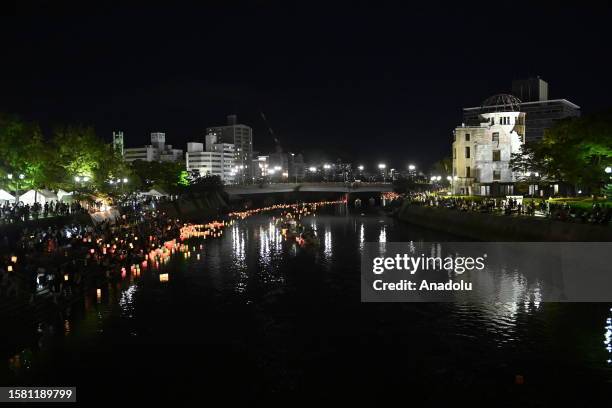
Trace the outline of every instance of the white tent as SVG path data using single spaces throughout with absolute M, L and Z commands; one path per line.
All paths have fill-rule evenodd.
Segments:
M 167 194 L 155 189 L 152 189 L 147 192 L 142 193 L 142 195 L 147 196 L 158 198 L 167 196 Z
M 60 201 L 72 201 L 74 192 L 68 192 L 62 189 L 59 189 L 57 193 L 57 199 Z
M 31 205 L 37 202 L 43 205 L 48 202 L 53 202 L 58 200 L 57 195 L 53 192 L 49 190 L 45 190 L 43 189 L 39 190 L 35 190 L 31 189 L 19 197 L 19 201 L 20 201 L 27 205 Z
M 6 191 L 2 189 L 0 189 L 0 203 L 4 204 L 4 202 L 11 202 L 11 203 L 15 201 L 15 197 Z

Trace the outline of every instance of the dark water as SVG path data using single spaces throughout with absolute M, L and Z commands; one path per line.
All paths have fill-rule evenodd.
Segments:
M 320 214 L 305 221 L 315 227 L 322 244 L 314 251 L 285 243 L 268 216 L 256 216 L 229 226 L 221 239 L 205 242 L 204 249 L 192 251 L 187 259 L 179 255 L 163 268 L 170 274 L 168 283 L 160 283 L 157 271 L 104 287 L 98 300 L 95 290 L 68 310 L 38 324 L 5 325 L 1 376 L 3 384 L 76 385 L 80 401 L 209 401 L 218 395 L 231 400 L 286 396 L 318 400 L 388 398 L 435 403 L 463 399 L 503 406 L 545 406 L 568 402 L 598 401 L 610 397 L 610 353 L 605 335 L 610 336 L 610 304 L 513 303 L 509 304 L 361 304 L 359 274 L 360 250 L 365 242 L 458 240 L 453 237 L 401 223 L 381 215 L 338 214 Z M 525 380 L 523 385 L 515 385 L 517 374 Z

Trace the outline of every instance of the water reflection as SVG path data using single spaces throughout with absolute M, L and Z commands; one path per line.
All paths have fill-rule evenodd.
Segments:
M 284 240 L 275 223 L 267 216 L 257 216 L 237 222 L 219 240 L 205 240 L 201 259 L 177 257 L 158 271 L 144 270 L 142 277 L 130 276 L 119 285 L 92 289 L 84 300 L 84 310 L 79 317 L 63 317 L 56 322 L 56 333 L 64 340 L 86 346 L 92 342 L 82 340 L 88 336 L 123 345 L 126 336 L 139 335 L 156 342 L 191 341 L 198 335 L 194 354 L 217 351 L 206 342 L 211 338 L 251 351 L 270 369 L 266 373 L 271 379 L 278 372 L 291 376 L 290 362 L 303 356 L 305 344 L 311 342 L 322 348 L 321 359 L 312 363 L 325 367 L 327 356 L 334 356 L 346 349 L 358 353 L 348 342 L 333 339 L 357 338 L 356 344 L 368 342 L 396 351 L 410 349 L 419 350 L 421 357 L 434 368 L 457 371 L 467 369 L 454 362 L 458 356 L 485 367 L 511 364 L 520 349 L 520 358 L 535 365 L 542 361 L 564 361 L 566 350 L 572 348 L 584 332 L 569 330 L 579 319 L 564 320 L 564 311 L 573 310 L 571 305 L 559 306 L 558 317 L 541 300 L 544 289 L 541 282 L 528 280 L 517 270 L 501 269 L 493 274 L 482 274 L 479 283 L 493 291 L 512 293 L 512 303 L 483 302 L 470 296 L 458 296 L 454 304 L 362 305 L 359 300 L 360 256 L 366 242 L 406 242 L 415 251 L 421 242 L 438 242 L 455 238 L 397 223 L 377 216 L 339 216 L 321 214 L 304 218 L 303 222 L 317 232 L 319 245 L 303 248 Z M 597 358 L 597 364 L 612 360 L 612 316 L 605 310 L 575 312 L 578 317 L 590 317 L 593 345 L 587 352 Z M 25 344 L 7 354 L 4 361 L 17 370 L 32 359 L 17 351 L 26 349 Z M 31 347 L 47 350 L 46 340 L 54 334 L 42 327 Z M 432 256 L 441 255 L 441 245 L 435 244 L 421 251 Z M 158 275 L 163 268 L 170 276 L 169 284 L 160 284 Z M 323 344 L 314 341 L 322 332 L 329 339 Z M 587 356 L 575 356 L 581 366 L 587 365 Z M 214 310 L 213 317 L 202 324 L 208 310 Z M 601 347 L 601 325 L 604 321 L 604 348 Z M 257 348 L 250 349 L 244 342 L 257 341 Z M 248 327 L 248 332 L 234 329 Z M 37 340 L 43 337 L 44 341 L 37 346 Z
M 604 336 L 604 345 L 606 346 L 606 350 L 608 354 L 607 362 L 608 364 L 612 364 L 612 343 L 611 345 L 612 339 L 612 317 L 608 317 L 606 321 Z M 612 312 L 612 308 L 611 307 L 610 312 Z

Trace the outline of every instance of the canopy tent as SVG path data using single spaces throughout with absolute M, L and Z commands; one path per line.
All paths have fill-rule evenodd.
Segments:
M 24 203 L 26 205 L 32 205 L 36 202 L 42 205 L 59 200 L 57 196 L 53 191 L 43 189 L 37 190 L 31 189 L 23 194 L 19 197 L 19 201 Z
M 74 192 L 68 192 L 62 189 L 59 189 L 57 193 L 57 197 L 59 201 L 66 202 L 70 202 L 74 200 Z
M 6 191 L 2 189 L 0 189 L 0 203 L 3 203 L 7 201 L 9 202 L 13 202 L 15 201 L 15 197 Z
M 156 189 L 152 189 L 147 192 L 145 192 L 141 193 L 141 195 L 153 197 L 158 198 L 165 197 L 169 195 L 167 194 L 162 191 Z

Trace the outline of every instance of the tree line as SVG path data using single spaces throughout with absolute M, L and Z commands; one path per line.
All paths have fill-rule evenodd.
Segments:
M 610 174 L 604 170 L 612 164 L 612 110 L 604 112 L 560 120 L 552 127 L 544 132 L 544 136 L 540 141 L 523 144 L 520 152 L 512 155 L 510 165 L 521 181 L 527 183 L 554 183 L 563 182 L 573 186 L 576 190 L 595 195 L 606 193 L 610 194 Z
M 192 181 L 196 184 L 219 185 L 216 181 L 191 179 L 185 170 L 184 163 L 135 161 L 131 163 L 125 162 L 120 153 L 114 150 L 112 145 L 97 136 L 92 126 L 70 125 L 56 127 L 49 135 L 44 135 L 39 124 L 25 121 L 14 115 L 0 113 L 0 185 L 7 190 L 47 189 L 86 192 L 111 195 L 158 188 L 170 193 L 178 193 Z

